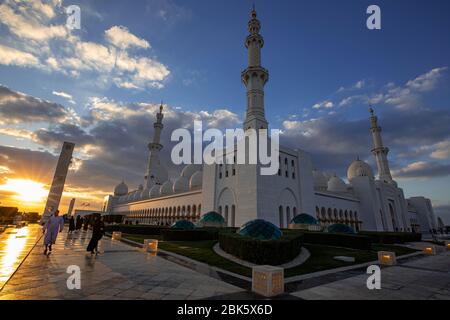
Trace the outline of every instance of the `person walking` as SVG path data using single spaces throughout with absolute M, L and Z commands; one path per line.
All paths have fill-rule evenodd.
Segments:
M 75 232 L 75 220 L 73 216 L 72 215 L 69 219 L 69 227 L 68 234 L 71 234 L 74 230 Z
M 98 254 L 98 244 L 99 240 L 103 237 L 105 229 L 101 216 L 96 216 L 93 225 L 92 237 L 88 245 L 87 250 L 89 252 L 91 252 L 91 254 Z
M 43 232 L 45 233 L 44 240 L 44 244 L 45 248 L 44 253 L 46 255 L 51 253 L 52 249 L 52 245 L 55 244 L 59 232 L 62 232 L 64 226 L 64 221 L 62 217 L 59 217 L 59 210 L 56 210 L 54 214 L 54 215 L 50 216 L 49 218 L 44 225 Z
M 84 231 L 88 231 L 89 223 L 89 219 L 87 216 L 83 218 L 83 224 L 84 222 L 83 229 Z
M 76 231 L 79 231 L 82 227 L 83 222 L 81 217 L 79 214 L 76 219 Z

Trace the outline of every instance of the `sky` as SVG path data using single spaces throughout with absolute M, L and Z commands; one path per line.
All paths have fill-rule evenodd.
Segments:
M 170 132 L 179 127 L 192 128 L 194 120 L 202 120 L 205 127 L 228 128 L 241 127 L 246 107 L 245 88 L 240 80 L 240 72 L 246 67 L 247 53 L 244 45 L 251 6 L 255 3 L 265 43 L 262 53 L 262 65 L 269 70 L 270 78 L 265 88 L 266 115 L 271 128 L 282 130 L 281 143 L 311 152 L 315 168 L 345 177 L 348 165 L 359 156 L 376 168 L 371 153 L 368 113 L 369 104 L 373 105 L 379 118 L 385 145 L 390 148 L 389 159 L 393 176 L 408 196 L 422 195 L 431 198 L 437 214 L 450 224 L 450 81 L 449 2 L 445 0 L 349 1 L 322 0 L 314 1 L 162 0 L 72 1 L 44 0 L 22 1 L 2 0 L 0 4 L 0 205 L 19 205 L 20 209 L 42 211 L 44 197 L 39 196 L 50 184 L 62 141 L 76 142 L 76 149 L 62 202 L 63 211 L 72 197 L 77 198 L 76 207 L 100 208 L 102 200 L 123 178 L 132 189 L 142 182 L 148 156 L 147 143 L 151 140 L 155 113 L 162 100 L 165 107 L 162 157 L 169 166 L 171 178 L 181 169 L 170 164 Z M 381 30 L 368 30 L 366 7 L 375 3 L 381 8 Z M 70 5 L 80 6 L 81 30 L 67 29 L 65 8 Z

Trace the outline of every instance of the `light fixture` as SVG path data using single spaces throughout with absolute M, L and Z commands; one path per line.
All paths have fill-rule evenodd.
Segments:
M 432 255 L 436 255 L 436 247 L 434 246 L 426 246 L 425 248 L 424 246 L 423 252 L 426 254 Z
M 284 293 L 284 270 L 283 268 L 265 265 L 260 266 L 254 266 L 252 269 L 252 291 L 266 297 L 272 297 Z
M 383 251 L 378 251 L 378 261 L 380 265 L 394 265 L 398 262 L 396 260 L 396 256 L 395 252 Z
M 144 247 L 143 247 L 145 251 L 152 253 L 156 253 L 158 250 L 158 240 L 156 239 L 145 239 L 144 242 Z
M 122 237 L 122 232 L 118 231 L 113 231 L 112 236 L 112 240 L 120 241 Z

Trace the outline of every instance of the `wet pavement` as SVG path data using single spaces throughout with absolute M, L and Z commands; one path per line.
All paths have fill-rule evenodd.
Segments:
M 42 241 L 37 244 L 22 264 L 0 292 L 0 300 L 21 299 L 100 299 L 104 300 L 131 299 L 173 299 L 177 300 L 206 299 L 213 296 L 220 296 L 243 292 L 243 289 L 199 273 L 155 255 L 145 253 L 140 249 L 106 238 L 102 239 L 99 246 L 101 254 L 95 257 L 85 251 L 91 235 L 90 232 L 81 231 L 76 234 L 69 235 L 64 231 L 59 235 L 51 256 L 44 255 Z M 69 289 L 67 282 L 71 274 L 67 273 L 69 266 L 78 266 L 81 272 L 81 289 Z
M 42 228 L 38 225 L 31 225 L 21 228 L 8 228 L 2 233 L 0 233 L 0 291 L 5 284 L 10 278 L 25 258 L 42 235 Z
M 143 252 L 141 249 L 107 238 L 102 239 L 99 246 L 101 254 L 97 256 L 87 253 L 86 248 L 92 233 L 80 231 L 69 236 L 65 230 L 60 234 L 50 256 L 44 255 L 40 227 L 36 225 L 18 229 L 9 229 L 0 235 L 0 263 L 1 279 L 0 300 L 91 299 L 99 300 L 136 299 L 166 299 L 181 300 L 204 299 L 258 299 L 262 298 L 236 285 L 194 270 L 161 256 Z M 378 300 L 393 299 L 450 299 L 450 251 L 442 251 L 436 256 L 419 256 L 407 259 L 395 266 L 381 268 L 381 290 L 369 290 L 366 285 L 368 274 L 362 268 L 331 274 L 325 279 L 318 277 L 305 280 L 294 288 L 290 283 L 286 287 L 288 293 L 276 299 L 328 299 L 349 300 L 374 299 Z M 69 289 L 68 280 L 71 275 L 67 270 L 76 266 L 80 271 L 80 289 Z

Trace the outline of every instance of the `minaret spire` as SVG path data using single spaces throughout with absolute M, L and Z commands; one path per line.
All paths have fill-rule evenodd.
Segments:
M 257 13 L 254 4 L 251 13 L 251 18 L 248 24 L 248 30 L 249 34 L 246 39 L 245 45 L 248 50 L 248 66 L 241 74 L 241 78 L 247 90 L 247 111 L 244 125 L 244 129 L 268 129 L 268 124 L 265 116 L 264 105 L 264 86 L 268 80 L 269 76 L 268 71 L 261 66 L 261 50 L 264 45 L 263 37 L 259 33 L 261 26 L 260 22 L 257 18 Z
M 373 141 L 374 149 L 373 147 L 372 152 L 375 157 L 378 169 L 379 179 L 388 182 L 393 182 L 392 178 L 387 157 L 389 150 L 388 148 L 383 146 L 381 134 L 381 128 L 378 124 L 378 119 L 375 115 L 374 111 L 372 107 L 369 108 L 370 116 L 371 130 Z
M 162 121 L 164 117 L 163 110 L 163 106 L 162 101 L 159 108 L 159 112 L 156 115 L 156 121 L 154 124 L 154 134 L 152 142 L 148 143 L 148 148 L 150 152 L 149 157 L 147 169 L 145 177 L 145 188 L 150 189 L 153 185 L 157 184 L 161 184 L 166 181 L 168 177 L 167 170 L 161 165 L 159 157 L 159 153 L 163 146 L 160 142 L 161 134 L 163 127 Z

